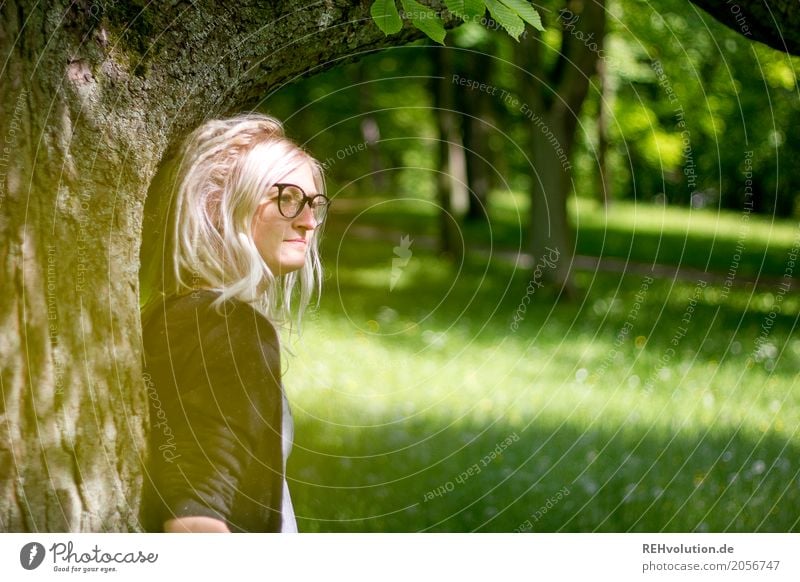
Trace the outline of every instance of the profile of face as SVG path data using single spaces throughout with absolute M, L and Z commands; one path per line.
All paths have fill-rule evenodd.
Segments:
M 277 198 L 279 189 L 273 188 L 266 195 L 266 199 L 257 208 L 253 221 L 253 239 L 258 250 L 267 265 L 275 276 L 285 275 L 302 268 L 306 260 L 311 237 L 318 224 L 313 211 L 307 203 L 295 218 L 286 218 L 280 213 Z M 303 164 L 283 178 L 279 183 L 296 185 L 309 196 L 314 196 L 318 192 L 310 164 Z

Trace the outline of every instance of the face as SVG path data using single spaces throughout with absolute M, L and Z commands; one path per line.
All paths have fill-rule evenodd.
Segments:
M 268 200 L 261 203 L 257 209 L 253 224 L 253 238 L 262 257 L 275 276 L 284 275 L 302 268 L 305 262 L 311 237 L 314 230 L 318 225 L 307 203 L 298 216 L 292 219 L 287 219 L 280 214 L 276 197 L 278 192 L 276 187 L 267 193 Z M 313 175 L 309 164 L 304 164 L 284 177 L 280 182 L 297 185 L 308 195 L 312 196 L 317 193 Z

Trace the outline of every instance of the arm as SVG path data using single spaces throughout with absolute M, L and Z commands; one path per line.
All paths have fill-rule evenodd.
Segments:
M 226 523 L 217 519 L 203 516 L 187 516 L 171 519 L 164 523 L 164 533 L 230 533 Z

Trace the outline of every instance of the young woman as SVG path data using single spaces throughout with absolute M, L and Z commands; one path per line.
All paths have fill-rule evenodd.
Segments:
M 298 531 L 284 472 L 293 437 L 292 417 L 281 385 L 279 327 L 299 319 L 322 280 L 318 244 L 327 206 L 321 165 L 285 136 L 280 122 L 267 116 L 251 114 L 224 120 L 209 121 L 193 132 L 184 143 L 170 188 L 170 216 L 161 246 L 150 253 L 155 268 L 155 287 L 143 313 L 145 380 L 151 415 L 149 458 L 146 472 L 142 519 L 145 530 L 175 532 Z

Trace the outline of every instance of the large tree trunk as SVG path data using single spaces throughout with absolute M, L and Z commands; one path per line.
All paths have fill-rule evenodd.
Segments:
M 530 34 L 516 46 L 515 61 L 527 72 L 520 77 L 520 92 L 524 101 L 520 109 L 530 127 L 531 150 L 535 172 L 531 196 L 530 249 L 535 263 L 556 251 L 559 258 L 554 268 L 538 269 L 543 278 L 542 283 L 548 282 L 569 296 L 575 293 L 571 270 L 573 247 L 567 216 L 567 200 L 572 188 L 572 154 L 580 111 L 589 89 L 590 78 L 595 73 L 605 31 L 605 11 L 604 0 L 569 0 L 548 26 L 561 28 L 562 40 L 559 54 L 553 66 L 547 70 L 540 55 L 544 45 L 539 34 Z
M 266 92 L 303 74 L 314 74 L 357 52 L 406 42 L 422 35 L 407 25 L 400 34 L 386 38 L 369 18 L 369 1 L 350 3 L 333 0 L 300 11 L 292 2 L 215 3 L 209 0 L 165 5 L 140 2 L 10 2 L 1 5 L 0 42 L 4 67 L 0 72 L 0 307 L 0 432 L 0 528 L 7 531 L 136 531 L 147 415 L 147 388 L 142 379 L 138 273 L 144 201 L 149 184 L 167 147 L 204 119 L 253 107 Z

